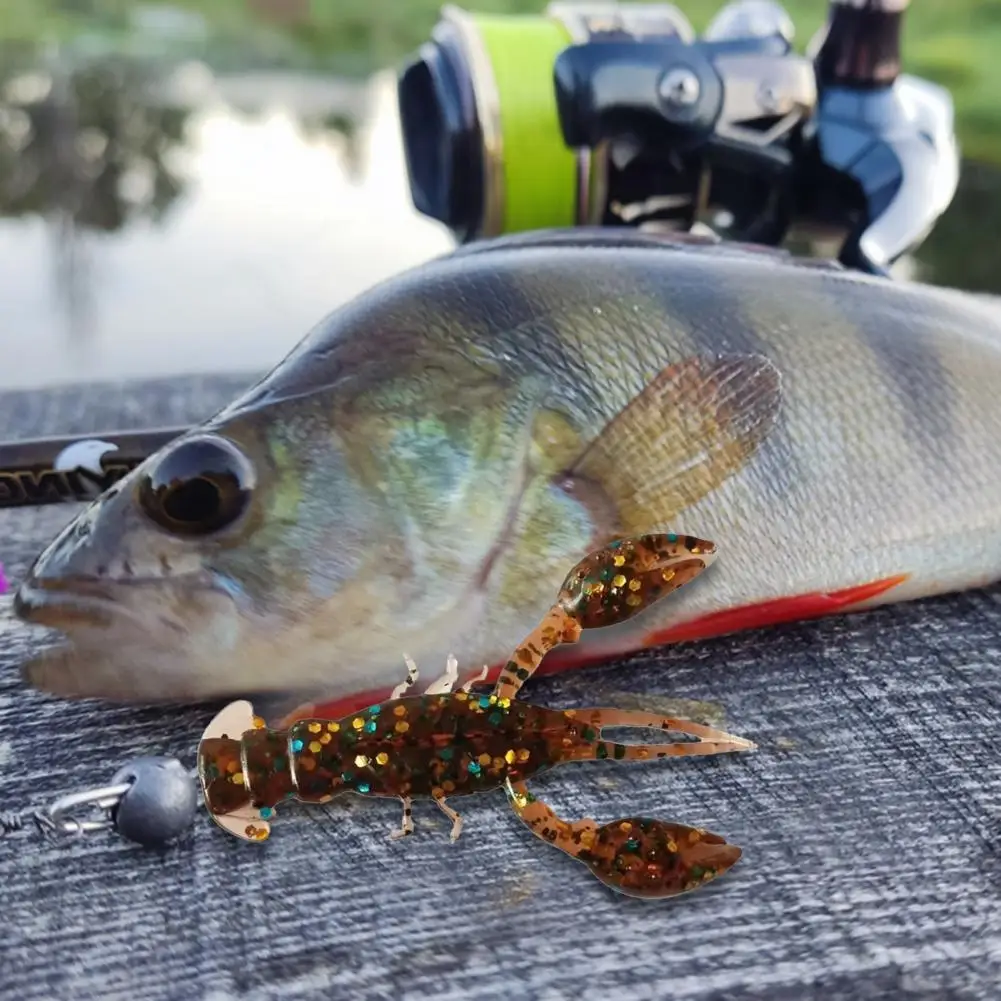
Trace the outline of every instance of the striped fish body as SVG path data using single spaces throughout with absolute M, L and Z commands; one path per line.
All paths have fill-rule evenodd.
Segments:
M 549 606 L 568 568 L 591 549 L 616 536 L 671 530 L 713 540 L 720 554 L 711 571 L 644 616 L 585 638 L 574 656 L 599 657 L 657 643 L 983 585 L 1001 576 L 1001 309 L 993 300 L 725 246 L 676 246 L 651 237 L 575 231 L 476 244 L 387 281 L 331 315 L 264 380 L 194 432 L 234 443 L 257 472 L 251 512 L 231 529 L 209 538 L 174 537 L 148 524 L 134 488 L 165 456 L 153 456 L 111 497 L 101 499 L 42 554 L 22 592 L 22 615 L 66 628 L 75 646 L 31 666 L 28 678 L 46 690 L 133 699 L 280 690 L 329 696 L 385 690 L 399 680 L 402 652 L 439 664 L 454 650 L 464 667 L 497 663 Z M 62 623 L 45 598 L 49 583 L 101 577 L 105 602 L 129 607 L 132 622 Z M 143 672 L 128 664 L 131 630 L 141 620 L 147 652 Z M 176 628 L 151 626 L 153 600 Z

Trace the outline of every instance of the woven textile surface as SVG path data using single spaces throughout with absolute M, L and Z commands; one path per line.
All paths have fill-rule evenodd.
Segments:
M 760 743 L 755 754 L 625 764 L 608 761 L 567 765 L 532 784 L 566 816 L 607 820 L 640 813 L 708 827 L 744 848 L 744 858 L 726 877 L 694 894 L 664 903 L 630 900 L 604 888 L 579 865 L 527 833 L 498 793 L 455 801 L 466 822 L 461 839 L 450 845 L 447 820 L 429 804 L 416 804 L 417 836 L 395 843 L 386 836 L 399 820 L 396 802 L 355 800 L 283 812 L 266 846 L 248 845 L 221 833 L 202 812 L 184 840 L 160 853 L 100 833 L 67 844 L 18 833 L 0 841 L 0 997 L 30 1001 L 205 1001 L 294 999 L 540 999 L 687 1001 L 1001 999 L 1001 588 L 988 590 L 670 648 L 528 684 L 526 699 L 561 707 L 607 704 L 657 709 L 668 699 L 698 699 L 722 726 Z M 23 687 L 18 670 L 38 635 L 11 619 L 9 596 L 0 599 L 0 810 L 39 806 L 65 793 L 104 784 L 130 756 L 173 753 L 190 766 L 198 737 L 217 706 L 129 708 L 47 698 Z M 173 425 L 206 417 L 248 383 L 248 378 L 208 377 L 0 395 L 0 417 L 6 438 Z M 76 509 L 53 507 L 0 513 L 0 558 L 13 581 Z M 426 681 L 443 665 L 421 665 Z

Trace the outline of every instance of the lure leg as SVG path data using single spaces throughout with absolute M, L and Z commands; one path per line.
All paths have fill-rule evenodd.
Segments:
M 463 823 L 461 816 L 447 804 L 444 796 L 432 793 L 432 797 L 439 808 L 452 822 L 452 828 L 450 834 L 450 841 L 455 842 L 461 834 Z
M 458 663 L 456 658 L 450 654 L 447 659 L 446 664 L 446 673 L 439 678 L 426 688 L 425 694 L 446 694 L 451 692 L 453 685 L 458 679 Z
M 292 711 L 281 717 L 280 728 L 286 729 L 299 720 L 326 714 L 322 709 L 323 703 L 319 706 L 315 703 L 304 703 L 299 705 Z M 404 653 L 404 660 L 407 670 L 406 678 L 393 689 L 389 696 L 389 700 L 396 700 L 407 694 L 415 685 L 419 677 L 419 670 L 413 659 L 408 655 Z
M 481 671 L 478 675 L 472 676 L 461 686 L 459 690 L 466 693 L 470 692 L 475 685 L 484 680 L 489 672 L 489 668 L 488 665 L 484 665 Z
M 516 814 L 533 833 L 576 858 L 594 841 L 598 826 L 594 820 L 586 819 L 575 822 L 568 822 L 557 816 L 549 805 L 532 794 L 524 782 L 507 778 L 505 792 Z
M 388 837 L 392 840 L 397 840 L 413 834 L 414 826 L 412 816 L 412 801 L 410 797 L 406 796 L 400 797 L 403 807 L 403 814 L 401 827 L 392 831 Z
M 400 698 L 413 687 L 417 680 L 419 675 L 417 664 L 405 653 L 404 658 L 407 669 L 407 675 L 406 679 L 394 688 L 390 696 L 391 701 Z
M 501 671 L 494 692 L 498 699 L 514 699 L 524 684 L 532 675 L 550 651 L 562 643 L 576 642 L 581 633 L 581 625 L 561 605 L 554 605 L 533 632 L 519 645 Z
M 713 832 L 677 823 L 642 817 L 622 819 L 600 826 L 592 818 L 570 823 L 557 816 L 549 805 L 534 797 L 523 782 L 507 779 L 506 792 L 516 814 L 534 834 L 587 866 L 600 882 L 629 896 L 656 898 L 673 896 L 695 889 L 723 874 L 739 860 L 742 850 Z

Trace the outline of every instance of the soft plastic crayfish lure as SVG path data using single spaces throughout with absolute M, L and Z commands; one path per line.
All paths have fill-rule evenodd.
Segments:
M 562 762 L 600 759 L 633 760 L 754 750 L 753 742 L 689 721 L 644 712 L 612 709 L 554 709 L 530 705 L 515 696 L 553 647 L 578 641 L 582 631 L 621 623 L 701 573 L 715 560 L 716 545 L 690 536 L 655 534 L 616 541 L 584 558 L 566 577 L 554 606 L 506 662 L 491 695 L 472 692 L 476 677 L 453 693 L 457 664 L 450 657 L 446 675 L 421 695 L 406 695 L 417 679 L 417 668 L 407 657 L 408 675 L 389 700 L 338 720 L 303 718 L 286 729 L 269 729 L 246 701 L 234 702 L 220 712 L 207 728 L 198 748 L 198 771 L 209 812 L 220 826 L 247 841 L 266 840 L 277 803 L 287 799 L 322 804 L 341 794 L 400 798 L 403 805 L 403 823 L 390 837 L 403 837 L 413 833 L 412 800 L 431 798 L 452 822 L 451 840 L 458 838 L 463 821 L 447 801 L 462 795 L 504 788 L 516 813 L 535 834 L 585 864 L 603 883 L 632 896 L 665 897 L 691 890 L 730 869 L 742 852 L 718 835 L 690 826 L 641 817 L 621 819 L 600 827 L 595 820 L 565 821 L 529 792 L 524 780 Z M 652 727 L 686 734 L 697 739 L 658 744 L 625 744 L 602 740 L 602 727 Z

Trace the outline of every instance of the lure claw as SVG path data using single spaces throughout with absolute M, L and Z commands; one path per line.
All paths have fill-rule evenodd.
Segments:
M 671 897 L 693 890 L 723 875 L 741 858 L 740 847 L 729 843 L 720 835 L 690 826 L 648 818 L 626 818 L 609 823 L 595 829 L 588 845 L 576 855 L 601 882 L 626 895 L 647 898 Z
M 714 543 L 691 536 L 671 533 L 655 533 L 615 541 L 590 554 L 577 564 L 566 577 L 559 593 L 558 605 L 586 630 L 614 625 L 628 620 L 670 592 L 676 590 L 699 575 L 715 561 L 717 549 Z
M 534 796 L 524 783 L 508 780 L 505 790 L 515 813 L 534 834 L 588 867 L 602 883 L 625 895 L 650 899 L 672 897 L 694 890 L 725 873 L 740 859 L 742 852 L 738 846 L 727 843 L 723 837 L 703 829 L 647 817 L 622 818 L 600 826 L 592 819 L 570 822 L 559 817 L 548 803 Z

